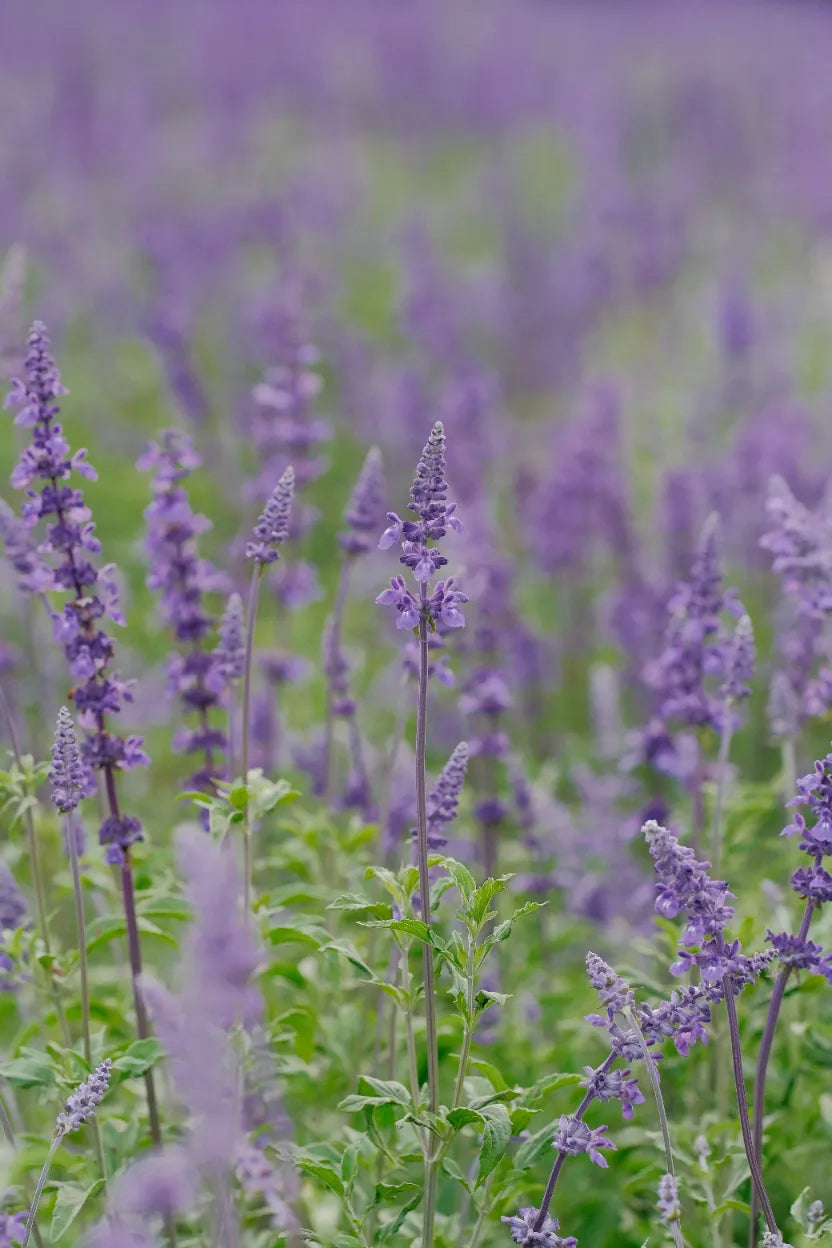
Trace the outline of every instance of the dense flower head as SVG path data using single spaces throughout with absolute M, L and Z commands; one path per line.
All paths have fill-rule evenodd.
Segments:
M 416 629 L 421 619 L 425 619 L 432 628 L 441 623 L 447 630 L 464 627 L 465 619 L 459 607 L 468 601 L 467 594 L 456 588 L 454 578 L 438 581 L 429 597 L 423 600 L 419 598 L 409 589 L 401 575 L 391 578 L 389 587 L 377 596 L 376 601 L 379 605 L 394 606 L 398 613 L 396 629 Z
M 607 1069 L 603 1066 L 596 1069 L 590 1066 L 584 1066 L 584 1078 L 579 1082 L 596 1100 L 603 1101 L 616 1100 L 620 1102 L 622 1114 L 625 1119 L 632 1119 L 635 1105 L 644 1104 L 645 1098 L 629 1069 Z
M 744 645 L 741 659 L 744 666 L 735 676 L 729 675 L 737 659 L 736 649 L 721 619 L 723 612 L 739 617 L 744 613 L 734 593 L 723 589 L 717 518 L 713 515 L 704 528 L 689 579 L 678 586 L 668 605 L 669 616 L 661 654 L 645 671 L 647 682 L 655 689 L 659 703 L 659 717 L 666 723 L 679 723 L 693 728 L 707 726 L 718 732 L 723 726 L 725 694 L 711 689 L 709 681 L 713 679 L 727 688 L 729 682 L 738 686 L 748 665 L 748 646 Z
M 590 951 L 586 957 L 586 969 L 590 984 L 598 993 L 602 1003 L 606 1009 L 610 1020 L 618 1013 L 623 1013 L 635 1004 L 635 995 L 632 989 L 612 967 L 596 954 Z
M 52 803 L 60 811 L 65 813 L 76 808 L 87 787 L 87 776 L 82 764 L 72 718 L 67 708 L 63 706 L 58 713 L 53 744 L 51 748 L 52 762 L 49 773 Z
M 530 1248 L 577 1248 L 578 1240 L 571 1236 L 564 1238 L 558 1234 L 559 1228 L 558 1220 L 545 1214 L 538 1229 L 539 1210 L 533 1207 L 525 1207 L 520 1209 L 518 1214 L 511 1216 L 503 1216 L 500 1220 L 509 1227 L 513 1243 Z
M 12 484 L 26 491 L 27 499 L 22 510 L 24 524 L 31 528 L 45 520 L 45 536 L 37 548 L 38 556 L 46 556 L 54 574 L 50 591 L 71 594 L 62 611 L 52 611 L 53 637 L 63 647 L 75 685 L 70 695 L 75 703 L 79 721 L 87 734 L 82 746 L 82 757 L 86 767 L 111 772 L 116 768 L 127 770 L 149 763 L 139 737 L 122 738 L 107 729 L 106 716 L 118 713 L 132 698 L 131 685 L 109 670 L 114 651 L 113 641 L 100 624 L 105 618 L 124 626 L 113 565 L 96 568 L 89 557 L 101 550 L 82 492 L 67 483 L 74 472 L 95 480 L 94 470 L 87 464 L 85 450 L 71 455 L 59 421 L 58 397 L 67 393 L 60 380 L 44 325 L 35 321 L 30 333 L 25 364 L 26 381 L 15 380 L 6 403 L 19 408 L 15 423 L 32 429 L 32 444 L 25 449 L 12 476 Z M 111 816 L 99 830 L 100 843 L 108 846 L 108 860 L 119 863 L 130 844 L 141 837 L 141 824 L 131 817 Z
M 659 1182 L 658 1189 L 657 1210 L 660 1215 L 663 1225 L 669 1226 L 681 1218 L 681 1208 L 678 1190 L 678 1186 L 675 1176 L 668 1173 L 662 1176 Z
M 781 964 L 798 971 L 804 970 L 822 974 L 832 982 L 832 956 L 824 956 L 823 949 L 819 944 L 795 934 L 783 933 L 774 934 L 770 930 L 767 934 L 767 939 L 773 947 Z
M 605 1124 L 591 1129 L 584 1121 L 573 1116 L 561 1115 L 552 1146 L 558 1151 L 571 1156 L 576 1156 L 583 1153 L 588 1154 L 591 1161 L 603 1168 L 607 1168 L 609 1164 L 599 1149 L 610 1149 L 615 1150 L 617 1146 L 605 1136 L 608 1129 Z
M 793 599 L 800 615 L 822 619 L 832 608 L 832 517 L 824 511 L 812 512 L 795 498 L 787 483 L 780 477 L 774 476 L 770 482 L 767 511 L 773 527 L 761 540 L 761 545 L 773 555 L 773 571 L 781 578 L 785 593 Z
M 26 916 L 27 906 L 11 870 L 6 862 L 0 858 L 0 932 L 6 930 L 13 931 L 21 925 Z
M 56 1134 L 63 1135 L 76 1130 L 91 1120 L 109 1087 L 112 1064 L 109 1058 L 98 1065 L 91 1075 L 70 1095 L 56 1121 Z
M 389 524 L 379 540 L 379 547 L 386 550 L 400 541 L 403 552 L 399 560 L 411 569 L 416 580 L 421 584 L 427 583 L 448 561 L 437 548 L 428 544 L 443 539 L 449 527 L 461 532 L 461 523 L 456 515 L 456 504 L 446 502 L 448 489 L 445 474 L 445 436 L 442 422 L 436 422 L 420 458 L 411 492 L 411 500 L 407 507 L 419 517 L 416 521 L 402 520 L 395 512 L 388 513 Z
M 816 822 L 809 828 L 804 816 L 798 813 L 793 820 L 783 831 L 782 836 L 800 835 L 800 849 L 814 857 L 817 863 L 825 856 L 832 855 L 832 752 L 822 759 L 815 762 L 814 770 L 797 780 L 798 795 L 790 801 L 789 806 L 807 806 Z
M 344 516 L 346 529 L 338 535 L 339 544 L 348 556 L 355 557 L 369 552 L 374 544 L 373 538 L 382 517 L 385 494 L 385 483 L 381 453 L 378 447 L 372 447 L 367 453 Z
M 749 683 L 753 677 L 756 655 L 755 643 L 752 625 L 748 615 L 743 615 L 737 623 L 733 638 L 729 646 L 726 664 L 726 670 L 722 688 L 723 697 L 734 702 L 747 698 L 750 692 Z
M 246 557 L 262 566 L 276 562 L 279 557 L 277 547 L 284 543 L 288 537 L 294 490 L 294 469 L 289 465 L 282 474 L 252 532 L 252 537 L 246 545 Z
M 230 683 L 241 679 L 244 673 L 245 648 L 244 625 L 244 610 L 242 600 L 239 594 L 233 592 L 229 597 L 219 625 L 219 641 L 213 653 L 217 669 L 225 682 Z
M 469 751 L 467 742 L 460 742 L 454 749 L 427 800 L 427 839 L 430 848 L 437 849 L 446 844 L 445 827 L 457 817 L 459 801 L 468 765 Z

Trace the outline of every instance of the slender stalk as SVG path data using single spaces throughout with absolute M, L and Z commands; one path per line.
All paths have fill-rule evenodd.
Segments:
M 532 1230 L 539 1232 L 548 1216 L 557 1182 L 567 1154 L 559 1150 L 551 1171 L 544 1194 L 540 1209 Z M 588 1089 L 576 1112 L 573 1116 L 576 1121 L 581 1121 L 587 1109 L 595 1098 L 594 1093 Z M 603 1073 L 615 1062 L 615 1054 L 610 1053 L 600 1068 Z
M 419 669 L 416 746 L 417 830 L 419 885 L 422 920 L 430 927 L 431 919 L 427 832 L 426 793 L 426 768 L 428 657 L 427 621 L 425 617 L 425 605 L 427 601 L 427 588 L 424 582 L 421 586 L 422 611 L 418 628 L 420 662 Z M 439 1092 L 438 1044 L 433 953 L 432 946 L 426 942 L 423 946 L 423 956 L 429 1110 L 434 1114 L 438 1112 Z M 423 1208 L 423 1248 L 432 1248 L 438 1184 L 438 1168 L 436 1156 L 431 1156 L 429 1141 L 425 1156 L 425 1192 Z
M 755 1156 L 762 1165 L 762 1142 L 765 1107 L 765 1089 L 768 1066 L 772 1049 L 775 1031 L 792 967 L 782 966 L 774 985 L 758 1053 L 755 1075 L 753 1102 L 753 1143 Z M 756 1248 L 758 1237 L 758 1218 L 760 1207 L 755 1188 L 752 1192 L 749 1240 L 750 1248 Z M 801 940 L 806 940 L 814 911 L 812 902 L 807 902 L 798 934 Z
M 667 1116 L 663 1100 L 658 1072 L 634 1010 L 628 1007 L 627 1015 L 638 1039 L 656 1104 L 664 1144 L 666 1172 L 675 1178 L 675 1169 Z M 670 1226 L 676 1248 L 685 1248 L 681 1225 L 681 1219 L 677 1219 Z
M 241 773 L 243 784 L 248 786 L 251 717 L 251 675 L 253 658 L 254 636 L 261 577 L 261 565 L 255 562 L 249 591 L 247 633 L 243 682 L 242 735 Z M 247 801 L 245 810 L 244 829 L 244 912 L 249 914 L 251 906 L 252 873 L 251 828 L 250 807 Z
M 749 1119 L 748 1106 L 743 1072 L 741 1044 L 731 976 L 726 974 L 722 982 L 729 1023 L 731 1042 L 733 1073 L 737 1096 L 738 1112 L 743 1141 L 753 1184 L 769 1230 L 773 1233 L 777 1232 L 776 1221 L 765 1186 L 761 1169 L 755 1150 Z
M 26 1231 L 21 1248 L 26 1248 L 35 1226 L 37 1211 L 44 1187 L 56 1152 L 62 1138 L 62 1134 L 56 1134 L 53 1139 L 36 1185 L 26 1224 Z
M 466 970 L 467 991 L 467 1008 L 468 1016 L 465 1022 L 463 1041 L 458 1071 L 453 1096 L 452 1109 L 458 1108 L 461 1098 L 469 1060 L 474 1028 L 471 1019 L 474 1008 L 474 972 L 475 944 L 469 933 L 468 940 L 468 952 Z
M 7 1142 L 12 1148 L 16 1148 L 16 1142 L 13 1127 L 4 1102 L 0 1095 L 0 1127 Z
M 326 708 L 323 769 L 323 786 L 324 796 L 327 802 L 331 802 L 333 779 L 332 758 L 334 739 L 334 726 L 332 674 L 325 670 L 326 680 Z M 351 560 L 347 557 L 342 561 L 330 626 L 331 630 L 330 643 L 333 655 L 337 656 L 340 652 L 340 645 L 343 617 L 348 592 L 351 566 Z
M 46 898 L 37 835 L 32 812 L 29 807 L 24 814 L 31 876 L 35 891 L 36 918 L 46 954 L 51 957 L 52 949 L 48 920 Z M 22 775 L 22 753 L 14 719 L 1 682 L 0 683 L 0 705 L 7 728 L 15 762 Z M 69 1046 L 72 1040 L 60 995 L 51 968 L 48 972 L 48 981 L 64 1043 Z
M 122 896 L 127 930 L 128 947 L 132 977 L 134 1004 L 139 1039 L 148 1039 L 151 1033 L 145 1005 L 139 986 L 139 980 L 142 973 L 142 963 L 135 903 L 135 893 L 132 867 L 127 849 L 121 869 Z M 155 1147 L 160 1148 L 162 1143 L 161 1130 L 152 1069 L 144 1074 L 151 1138 Z
M 724 803 L 727 786 L 728 762 L 733 731 L 730 719 L 730 703 L 726 703 L 717 763 L 717 778 L 712 835 L 711 856 L 712 871 L 715 878 L 719 876 L 722 848 L 722 831 Z
M 407 700 L 404 695 L 406 687 L 406 677 L 402 677 L 401 691 L 396 708 L 396 717 L 389 750 L 385 762 L 384 777 L 380 801 L 379 820 L 379 833 L 383 840 L 387 831 L 392 801 L 393 786 L 396 764 L 404 736 L 407 708 Z

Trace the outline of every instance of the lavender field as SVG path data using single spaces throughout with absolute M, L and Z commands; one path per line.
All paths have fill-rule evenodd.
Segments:
M 104 1248 L 732 1248 L 801 1248 L 832 1233 L 832 999 L 832 11 L 826 3 L 488 0 L 6 0 L 0 7 L 0 399 L 0 1085 L 0 1244 Z

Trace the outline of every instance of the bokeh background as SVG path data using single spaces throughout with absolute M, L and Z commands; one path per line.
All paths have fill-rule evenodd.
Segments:
M 65 421 L 73 446 L 88 445 L 100 479 L 87 490 L 107 558 L 119 565 L 129 626 L 119 642 L 120 667 L 139 681 L 129 719 L 146 733 L 154 768 L 129 778 L 134 801 L 159 836 L 182 815 L 176 792 L 189 763 L 170 749 L 176 710 L 165 694 L 166 639 L 147 589 L 142 517 L 149 480 L 133 466 L 150 438 L 167 426 L 188 430 L 206 465 L 191 482 L 192 500 L 214 523 L 202 546 L 234 585 L 243 579 L 239 539 L 256 515 L 262 380 L 314 342 L 322 390 L 309 401 L 318 432 L 304 452 L 315 462 L 301 493 L 311 521 L 294 548 L 294 581 L 275 586 L 280 656 L 273 654 L 275 620 L 261 624 L 258 760 L 314 790 L 323 698 L 319 648 L 337 577 L 335 534 L 366 447 L 382 448 L 391 504 L 401 511 L 418 454 L 434 419 L 445 420 L 451 485 L 467 525 L 448 553 L 469 579 L 469 621 L 493 623 L 513 706 L 505 718 L 514 761 L 504 777 L 509 865 L 515 840 L 533 852 L 525 883 L 550 894 L 578 926 L 548 931 L 555 963 L 570 942 L 634 940 L 651 926 L 652 889 L 635 834 L 651 801 L 684 818 L 684 793 L 671 777 L 640 773 L 637 735 L 652 715 L 647 667 L 660 648 L 669 591 L 688 572 L 703 521 L 718 510 L 728 567 L 755 624 L 760 660 L 748 721 L 733 750 L 748 800 L 733 822 L 731 846 L 749 913 L 787 897 L 777 747 L 766 712 L 772 676 L 788 666 L 779 639 L 779 587 L 761 543 L 769 478 L 778 473 L 809 507 L 822 503 L 832 464 L 829 349 L 832 306 L 832 16 L 825 3 L 576 3 L 510 0 L 175 0 L 6 0 L 0 8 L 0 374 L 15 375 L 33 315 L 48 322 L 66 386 Z M 380 775 L 395 722 L 401 664 L 391 620 L 373 601 L 393 569 L 380 553 L 361 566 L 347 611 L 346 641 L 372 773 Z M 62 700 L 63 658 L 0 570 L 0 669 L 32 750 L 44 753 L 52 726 L 41 710 Z M 465 732 L 465 638 L 460 639 L 457 688 L 437 689 L 430 730 L 434 769 Z M 599 1243 L 641 1242 L 616 1227 L 614 1205 L 598 1210 L 588 1177 L 573 1197 Z M 828 748 L 824 713 L 802 725 L 799 771 Z M 406 779 L 381 830 L 388 846 L 410 826 Z M 829 1143 L 832 1102 L 800 1109 Z M 0 443 L 3 481 L 18 454 L 10 417 Z M 811 1161 L 798 1153 L 783 1177 L 782 1199 Z

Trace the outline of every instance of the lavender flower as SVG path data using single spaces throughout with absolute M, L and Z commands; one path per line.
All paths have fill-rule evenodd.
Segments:
M 18 587 L 24 592 L 41 594 L 54 588 L 53 574 L 41 557 L 29 528 L 14 513 L 12 509 L 4 499 L 0 498 L 0 537 L 3 541 L 8 560 L 16 574 Z
M 373 545 L 372 536 L 377 530 L 384 504 L 385 486 L 381 453 L 377 447 L 372 447 L 367 454 L 344 516 L 346 529 L 337 536 L 341 547 L 348 556 L 355 557 L 369 552 Z
M 659 1181 L 658 1190 L 657 1208 L 664 1226 L 669 1227 L 673 1222 L 677 1222 L 681 1216 L 681 1209 L 676 1177 L 668 1173 L 663 1175 Z
M 608 1168 L 608 1162 L 599 1150 L 604 1149 L 615 1150 L 617 1146 L 605 1136 L 608 1128 L 604 1125 L 590 1129 L 583 1120 L 563 1114 L 560 1119 L 558 1128 L 552 1145 L 557 1151 L 566 1155 L 576 1156 L 585 1153 L 589 1155 L 591 1161 L 603 1168 Z
M 92 480 L 95 476 L 83 450 L 71 455 L 59 421 L 57 398 L 66 393 L 50 350 L 49 338 L 42 323 L 36 321 L 30 331 L 25 365 L 26 381 L 15 380 L 5 404 L 19 407 L 15 423 L 32 429 L 32 444 L 24 450 L 11 478 L 14 485 L 26 491 L 27 499 L 23 506 L 23 522 L 32 529 L 41 519 L 47 520 L 45 539 L 38 548 L 38 554 L 55 555 L 54 588 L 73 595 L 61 612 L 53 615 L 55 639 L 64 647 L 72 676 L 78 682 L 72 692 L 81 725 L 88 731 L 82 749 L 83 762 L 91 769 L 103 771 L 110 781 L 115 769 L 128 770 L 149 763 L 139 737 L 121 738 L 106 727 L 106 715 L 117 713 L 132 696 L 130 685 L 108 671 L 115 645 L 98 623 L 106 616 L 119 625 L 124 625 L 111 565 L 96 569 L 88 557 L 101 549 L 81 491 L 66 484 L 74 471 Z M 121 864 L 130 845 L 142 837 L 140 820 L 122 813 L 112 801 L 109 814 L 99 829 L 99 842 L 107 848 L 108 861 Z
M 56 1122 L 56 1133 L 59 1137 L 79 1129 L 84 1124 L 91 1120 L 109 1087 L 112 1064 L 110 1059 L 105 1059 L 66 1101 L 63 1111 L 58 1116 Z
M 229 598 L 219 626 L 219 641 L 214 652 L 214 658 L 217 670 L 227 684 L 242 679 L 244 671 L 245 654 L 244 611 L 242 599 L 238 593 L 232 593 Z
M 723 698 L 732 702 L 743 700 L 750 695 L 749 683 L 754 672 L 756 653 L 752 624 L 748 615 L 743 615 L 738 621 L 727 656 L 725 676 L 721 690 Z
M 26 903 L 18 887 L 12 872 L 4 860 L 0 859 L 0 934 L 4 931 L 14 931 L 22 924 L 27 912 Z
M 517 1215 L 501 1217 L 501 1221 L 510 1228 L 512 1240 L 517 1244 L 530 1248 L 577 1248 L 578 1240 L 572 1237 L 561 1238 L 558 1233 L 560 1223 L 546 1214 L 539 1229 L 535 1225 L 540 1212 L 534 1207 L 523 1207 Z
M 252 560 L 262 568 L 277 561 L 279 557 L 278 547 L 286 541 L 289 535 L 289 522 L 291 514 L 294 489 L 294 469 L 290 466 L 284 470 L 252 532 L 252 538 L 246 545 L 246 557 Z
M 211 724 L 210 714 L 219 704 L 223 679 L 212 653 L 204 649 L 204 642 L 215 621 L 205 608 L 204 594 L 220 590 L 225 582 L 212 565 L 198 555 L 197 538 L 211 526 L 206 517 L 193 513 L 183 483 L 201 463 L 188 436 L 175 431 L 164 431 L 158 443 L 151 443 L 137 465 L 141 471 L 153 471 L 153 500 L 145 511 L 147 526 L 146 548 L 150 565 L 147 587 L 159 594 L 162 617 L 186 653 L 171 656 L 167 667 L 170 690 L 180 697 L 186 710 L 197 716 L 197 728 L 183 728 L 175 739 L 175 746 L 189 754 L 204 753 L 204 763 L 189 782 L 200 788 L 210 788 L 212 780 L 221 773 L 214 756 L 227 748 L 226 734 Z
M 49 778 L 52 786 L 51 797 L 53 804 L 59 812 L 66 813 L 75 809 L 78 805 L 87 788 L 87 776 L 82 764 L 72 719 L 67 707 L 62 707 L 58 714 L 56 725 L 54 743 L 51 748 L 52 762 L 49 773 Z
M 585 1077 L 579 1082 L 595 1100 L 602 1101 L 616 1100 L 620 1102 L 622 1115 L 627 1120 L 632 1119 L 635 1106 L 646 1102 L 636 1080 L 632 1077 L 629 1069 L 621 1070 L 612 1070 L 601 1067 L 594 1069 L 590 1066 L 584 1067 Z
M 443 828 L 457 817 L 459 800 L 466 774 L 469 755 L 469 748 L 467 742 L 460 742 L 454 749 L 451 755 L 427 800 L 427 828 L 428 844 L 431 849 L 438 849 L 447 843 Z
M 22 1243 L 25 1235 L 27 1216 L 27 1211 L 22 1211 L 15 1214 L 0 1213 L 0 1248 L 14 1248 L 14 1245 Z

